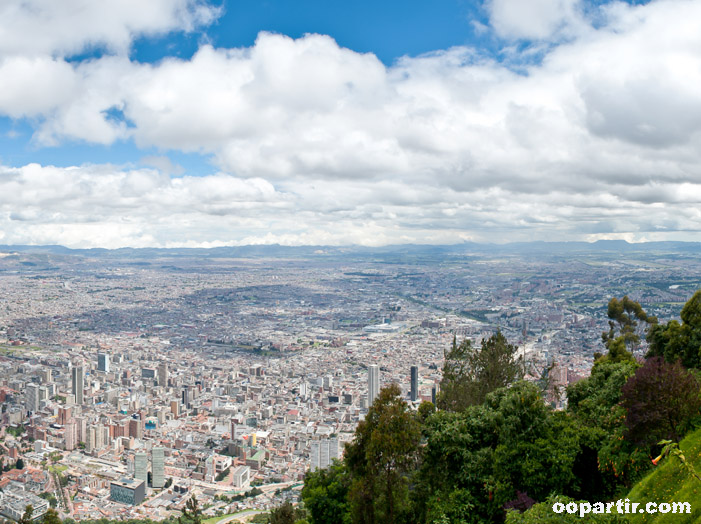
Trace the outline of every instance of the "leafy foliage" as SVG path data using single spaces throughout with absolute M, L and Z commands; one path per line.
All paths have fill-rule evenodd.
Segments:
M 273 509 L 268 516 L 266 523 L 269 524 L 294 524 L 305 517 L 305 511 L 294 507 L 291 502 L 287 501 L 281 505 Z
M 688 368 L 701 369 L 701 290 L 698 290 L 684 306 L 681 312 L 681 325 L 678 321 L 673 320 L 664 325 L 656 325 L 652 327 L 647 338 L 649 345 L 648 357 L 657 356 L 663 357 L 667 362 L 674 362 L 680 359 L 682 364 Z
M 42 524 L 61 524 L 61 520 L 57 511 L 53 508 L 49 508 L 43 517 Z
M 544 403 L 540 389 L 534 384 L 518 381 L 509 388 L 502 388 L 489 395 L 484 405 L 471 407 L 461 413 L 440 411 L 428 419 L 424 430 L 426 443 L 422 451 L 422 464 L 417 478 L 415 515 L 420 522 L 437 522 L 444 518 L 449 522 L 495 522 L 503 518 L 505 504 L 515 499 L 518 491 L 526 492 L 536 499 L 542 500 L 553 490 L 575 491 L 577 483 L 572 471 L 580 444 L 576 428 L 565 414 L 555 412 Z
M 602 333 L 602 339 L 608 351 L 607 355 L 601 357 L 597 355 L 597 364 L 601 362 L 616 362 L 633 361 L 632 353 L 626 348 L 631 347 L 636 348 L 640 342 L 639 322 L 645 322 L 648 326 L 657 324 L 657 317 L 647 315 L 639 303 L 624 296 L 620 301 L 614 297 L 609 301 L 607 312 L 609 320 L 609 331 Z
M 691 513 L 645 514 L 632 514 L 627 517 L 632 524 L 691 524 L 701 522 L 701 484 L 687 468 L 683 466 L 675 456 L 670 456 L 658 462 L 660 463 L 625 496 L 632 501 L 652 501 L 656 502 L 687 501 L 691 504 Z M 685 437 L 679 445 L 679 449 L 683 452 L 692 467 L 697 471 L 701 471 L 701 430 L 696 430 Z
M 420 430 L 418 420 L 401 397 L 401 391 L 395 383 L 382 389 L 369 410 L 365 420 L 358 425 L 353 441 L 346 446 L 346 460 L 352 480 L 350 490 L 351 507 L 357 522 L 379 522 L 390 524 L 405 522 L 409 506 L 407 474 L 414 469 L 417 461 Z
M 628 522 L 624 515 L 620 515 L 615 513 L 605 514 L 586 513 L 582 518 L 579 513 L 571 514 L 566 512 L 560 513 L 556 513 L 553 509 L 554 503 L 568 504 L 576 501 L 570 498 L 561 496 L 549 497 L 546 501 L 535 505 L 530 509 L 522 514 L 516 511 L 509 511 L 506 518 L 506 524 L 562 524 L 566 523 L 603 524 L 624 524 Z M 577 504 L 582 503 L 587 501 L 578 501 Z
M 627 437 L 638 445 L 650 446 L 662 439 L 678 440 L 690 426 L 691 419 L 697 415 L 701 407 L 700 388 L 696 378 L 679 363 L 671 364 L 658 357 L 652 357 L 627 381 L 622 390 L 622 404 L 626 411 Z
M 465 339 L 458 346 L 454 338 L 453 345 L 445 360 L 438 404 L 439 408 L 454 411 L 461 411 L 472 405 L 481 404 L 489 393 L 523 378 L 524 374 L 524 364 L 522 358 L 517 356 L 517 347 L 508 343 L 507 339 L 500 331 L 483 341 L 480 349 L 473 348 L 470 339 Z
M 633 361 L 616 362 L 604 361 L 592 368 L 591 376 L 567 387 L 568 411 L 574 418 L 579 427 L 580 450 L 574 464 L 574 472 L 578 481 L 578 489 L 573 492 L 573 496 L 590 500 L 606 500 L 623 488 L 629 488 L 650 466 L 646 451 L 641 451 L 624 438 L 625 428 L 625 411 L 620 405 L 622 387 L 640 365 Z
M 33 524 L 33 506 L 29 505 L 25 507 L 25 511 L 22 516 L 17 522 L 17 524 Z
M 202 514 L 195 497 L 191 497 L 186 503 L 182 510 L 182 515 L 178 519 L 178 524 L 202 524 Z
M 348 501 L 348 494 L 351 480 L 345 464 L 335 460 L 330 467 L 307 472 L 301 495 L 309 515 L 310 524 L 350 524 L 351 520 Z

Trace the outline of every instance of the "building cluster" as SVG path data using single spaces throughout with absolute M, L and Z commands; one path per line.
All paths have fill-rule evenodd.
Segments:
M 470 338 L 475 346 L 499 329 L 529 362 L 535 379 L 546 369 L 553 388 L 547 400 L 560 407 L 567 401 L 557 392 L 588 373 L 594 351 L 601 351 L 600 332 L 608 328 L 605 304 L 610 296 L 624 295 L 625 283 L 609 266 L 579 261 L 486 258 L 446 263 L 386 260 L 348 263 L 343 260 L 156 260 L 137 265 L 127 261 L 96 264 L 86 259 L 70 260 L 49 275 L 38 268 L 0 271 L 0 427 L 1 465 L 14 466 L 20 458 L 26 466 L 0 475 L 0 486 L 8 508 L 47 493 L 57 500 L 61 514 L 76 519 L 123 518 L 162 518 L 177 513 L 194 493 L 209 515 L 271 506 L 301 487 L 306 471 L 329 466 L 342 452 L 386 383 L 398 383 L 403 398 L 415 409 L 422 401 L 436 402 L 444 357 L 455 339 Z M 633 290 L 635 299 L 670 298 L 680 303 L 694 290 L 679 266 L 669 266 L 667 284 Z M 662 319 L 679 311 L 659 306 Z M 253 486 L 262 492 L 250 496 Z

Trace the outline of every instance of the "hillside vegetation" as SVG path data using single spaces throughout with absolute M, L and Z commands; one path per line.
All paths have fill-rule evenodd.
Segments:
M 633 524 L 689 524 L 701 522 L 701 481 L 687 471 L 676 457 L 671 456 L 664 459 L 660 465 L 639 482 L 635 486 L 627 496 L 632 502 L 654 502 L 658 503 L 667 502 L 689 502 L 692 510 L 691 514 L 667 513 L 643 514 L 637 513 L 627 518 Z M 701 428 L 690 434 L 682 440 L 680 447 L 687 460 L 696 471 L 701 471 Z

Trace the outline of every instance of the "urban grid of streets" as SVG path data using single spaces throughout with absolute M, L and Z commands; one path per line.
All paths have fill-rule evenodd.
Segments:
M 0 460 L 7 467 L 22 459 L 26 468 L 3 473 L 0 482 L 5 497 L 49 493 L 56 497 L 61 516 L 77 519 L 146 517 L 159 520 L 177 512 L 194 492 L 208 516 L 264 509 L 295 496 L 309 467 L 322 467 L 339 454 L 368 409 L 368 366 L 379 366 L 381 383 L 397 382 L 410 403 L 410 368 L 418 366 L 418 402 L 431 400 L 440 381 L 443 356 L 455 336 L 478 341 L 500 329 L 528 360 L 532 379 L 553 361 L 552 379 L 561 386 L 588 374 L 594 352 L 603 350 L 600 333 L 608 328 L 605 308 L 610 297 L 628 295 L 662 320 L 677 318 L 684 302 L 701 286 L 701 265 L 694 253 L 651 251 L 621 253 L 605 249 L 574 252 L 396 250 L 265 251 L 247 256 L 158 251 L 129 252 L 12 251 L 0 252 Z M 139 504 L 120 503 L 114 485 L 143 478 L 145 500 Z M 551 398 L 560 407 L 566 398 Z

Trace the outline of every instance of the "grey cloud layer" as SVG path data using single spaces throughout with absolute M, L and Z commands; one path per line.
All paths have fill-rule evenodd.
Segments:
M 130 139 L 140 146 L 210 154 L 221 172 L 207 177 L 170 178 L 166 171 L 90 165 L 66 170 L 35 165 L 0 170 L 0 194 L 21 194 L 21 202 L 1 201 L 6 241 L 59 242 L 71 245 L 156 245 L 265 242 L 335 244 L 574 238 L 694 238 L 701 227 L 701 90 L 701 36 L 694 21 L 701 20 L 700 1 L 668 0 L 637 6 L 610 4 L 597 12 L 599 29 L 588 24 L 580 3 L 567 0 L 533 0 L 534 17 L 513 17 L 513 0 L 494 0 L 488 4 L 494 29 L 505 38 L 553 39 L 540 64 L 520 67 L 519 73 L 468 48 L 455 48 L 385 66 L 374 56 L 340 48 L 330 37 L 312 34 L 296 41 L 281 35 L 261 34 L 253 48 L 220 50 L 204 44 L 191 60 L 170 59 L 154 65 L 135 63 L 122 53 L 80 63 L 67 63 L 55 49 L 75 49 L 75 42 L 34 47 L 32 53 L 0 48 L 0 114 L 38 121 L 34 141 L 43 146 L 75 139 L 104 144 Z M 215 15 L 203 4 L 181 0 L 161 22 L 128 29 L 133 32 L 185 30 Z M 91 39 L 119 49 L 125 45 L 105 31 Z M 110 238 L 100 238 L 90 229 L 99 224 Z

